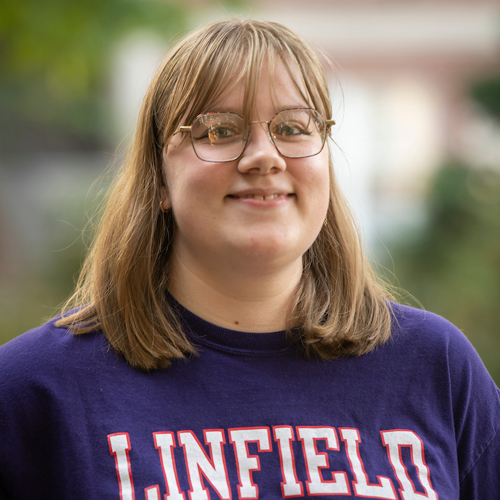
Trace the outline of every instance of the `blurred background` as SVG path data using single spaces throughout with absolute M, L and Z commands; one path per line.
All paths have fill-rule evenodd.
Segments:
M 52 317 L 71 291 L 92 233 L 85 226 L 105 192 L 110 173 L 131 139 L 141 99 L 148 82 L 172 43 L 195 26 L 229 15 L 279 21 L 307 38 L 335 61 L 336 71 L 329 71 L 335 125 L 332 146 L 335 169 L 360 224 L 367 251 L 386 279 L 403 291 L 401 300 L 445 316 L 459 327 L 473 343 L 496 382 L 500 382 L 500 3 L 489 0 L 324 0 L 224 1 L 197 0 L 173 2 L 164 0 L 8 0 L 0 5 L 0 344 Z

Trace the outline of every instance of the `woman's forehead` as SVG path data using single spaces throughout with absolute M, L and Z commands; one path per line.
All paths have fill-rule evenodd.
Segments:
M 220 92 L 216 99 L 209 103 L 201 112 L 225 111 L 239 114 L 246 113 L 251 113 L 264 104 L 273 108 L 275 113 L 288 108 L 310 107 L 311 103 L 297 68 L 291 64 L 285 66 L 282 61 L 278 59 L 275 64 L 271 64 L 265 59 L 256 78 L 248 78 L 247 74 L 238 72 Z

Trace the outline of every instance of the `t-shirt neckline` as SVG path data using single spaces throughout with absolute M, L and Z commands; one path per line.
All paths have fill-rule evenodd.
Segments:
M 298 333 L 295 329 L 289 333 L 282 331 L 258 333 L 250 332 L 245 332 L 229 329 L 216 325 L 205 320 L 196 315 L 187 309 L 175 299 L 172 295 L 168 294 L 168 300 L 175 308 L 179 316 L 184 331 L 190 338 L 194 344 L 200 344 L 215 349 L 224 351 L 237 353 L 243 355 L 275 355 L 287 352 L 297 349 L 297 344 L 293 342 L 293 337 Z

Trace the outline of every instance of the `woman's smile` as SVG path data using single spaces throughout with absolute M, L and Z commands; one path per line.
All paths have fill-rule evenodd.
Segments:
M 270 189 L 262 190 L 251 189 L 241 191 L 227 195 L 227 198 L 243 204 L 250 207 L 261 208 L 267 208 L 280 207 L 289 202 L 293 196 L 293 193 L 289 193 L 281 190 L 268 190 Z

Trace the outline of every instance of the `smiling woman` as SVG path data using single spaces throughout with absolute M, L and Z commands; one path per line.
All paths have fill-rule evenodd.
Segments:
M 128 161 L 109 196 L 107 207 L 71 306 L 78 308 L 58 321 L 58 326 L 68 326 L 78 334 L 101 327 L 110 343 L 133 366 L 147 370 L 162 368 L 196 350 L 180 326 L 170 298 L 174 297 L 194 314 L 225 327 L 238 326 L 239 331 L 268 332 L 301 327 L 301 335 L 294 341 L 302 344 L 308 356 L 330 359 L 341 355 L 366 353 L 389 339 L 391 329 L 389 298 L 374 277 L 364 257 L 352 217 L 337 186 L 325 140 L 332 123 L 330 98 L 321 63 L 312 49 L 295 34 L 275 23 L 235 21 L 216 23 L 190 35 L 172 50 L 145 95 L 136 136 Z M 300 122 L 308 127 L 301 137 L 312 146 L 291 149 L 283 130 L 296 130 Z M 231 151 L 226 148 L 229 133 L 236 135 Z
M 500 394 L 472 347 L 457 329 L 440 317 L 393 303 L 372 272 L 364 256 L 353 220 L 336 182 L 326 139 L 333 125 L 330 99 L 320 60 L 306 42 L 280 24 L 229 19 L 206 26 L 181 41 L 168 56 L 146 94 L 130 155 L 111 190 L 75 293 L 60 316 L 0 348 L 0 499 L 134 498 L 184 500 L 282 498 L 320 495 L 338 498 L 354 496 L 376 499 L 494 499 L 500 489 Z

